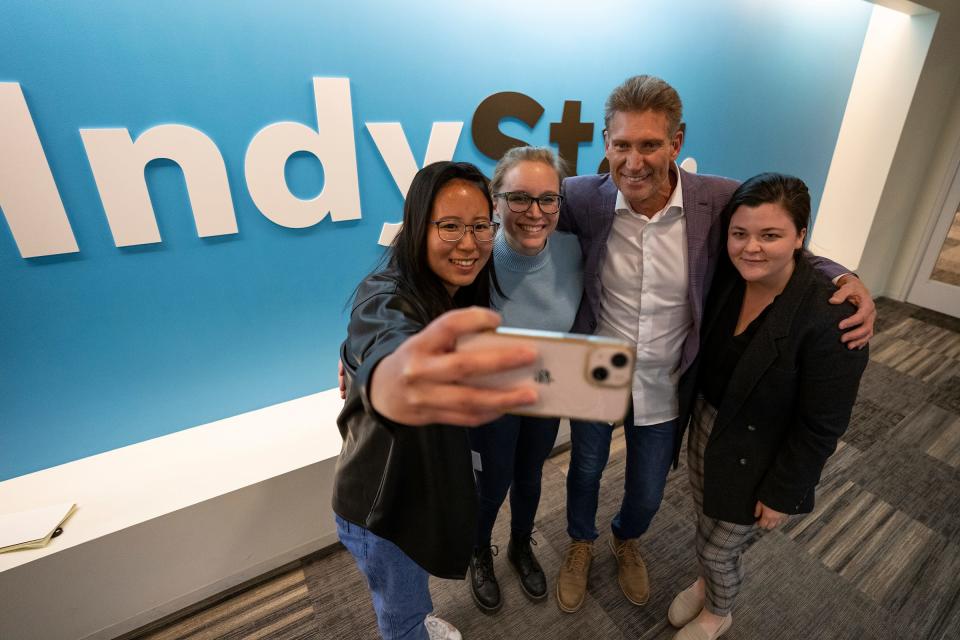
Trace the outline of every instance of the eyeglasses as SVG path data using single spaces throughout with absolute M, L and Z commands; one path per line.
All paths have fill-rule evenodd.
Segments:
M 493 240 L 497 229 L 500 225 L 496 222 L 480 222 L 473 224 L 465 224 L 459 220 L 452 219 L 433 221 L 429 224 L 436 225 L 440 239 L 449 242 L 459 242 L 469 228 L 477 241 L 485 243 Z
M 502 192 L 494 194 L 492 197 L 505 199 L 510 210 L 514 213 L 524 213 L 530 210 L 533 202 L 537 203 L 540 210 L 543 214 L 551 215 L 558 213 L 564 196 L 557 194 L 546 194 L 539 197 L 535 197 L 523 192 Z

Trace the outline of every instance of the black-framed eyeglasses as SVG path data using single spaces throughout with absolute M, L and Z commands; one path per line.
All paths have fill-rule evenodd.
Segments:
M 507 203 L 509 209 L 514 213 L 524 213 L 530 210 L 533 202 L 537 203 L 540 210 L 543 214 L 551 215 L 558 213 L 564 196 L 557 194 L 545 194 L 538 197 L 534 197 L 527 193 L 518 191 L 516 192 L 504 192 L 493 194 L 494 198 L 503 198 Z
M 490 242 L 494 239 L 499 223 L 491 221 L 478 222 L 473 224 L 467 224 L 455 219 L 449 219 L 447 220 L 431 221 L 430 224 L 435 225 L 437 229 L 440 239 L 449 242 L 458 242 L 465 234 L 468 228 L 472 233 L 478 242 Z

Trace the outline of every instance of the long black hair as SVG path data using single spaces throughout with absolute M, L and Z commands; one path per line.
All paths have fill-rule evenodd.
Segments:
M 493 206 L 487 178 L 475 165 L 463 162 L 442 161 L 427 165 L 416 174 L 410 185 L 404 205 L 402 228 L 395 238 L 389 250 L 387 264 L 396 273 L 398 289 L 409 296 L 419 306 L 426 319 L 430 320 L 451 309 L 476 305 L 489 307 L 491 286 L 501 293 L 496 277 L 492 253 L 471 285 L 460 287 L 452 298 L 440 278 L 430 268 L 427 255 L 427 233 L 437 233 L 430 223 L 434 202 L 439 191 L 453 180 L 463 180 L 473 185 L 482 193 L 488 204 L 488 212 L 492 219 Z

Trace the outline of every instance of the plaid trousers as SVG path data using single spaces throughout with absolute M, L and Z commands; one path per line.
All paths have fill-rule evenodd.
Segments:
M 692 425 L 688 446 L 688 468 L 697 521 L 696 550 L 701 575 L 705 580 L 706 591 L 705 608 L 716 615 L 724 616 L 730 613 L 743 581 L 742 553 L 762 536 L 765 530 L 755 525 L 741 525 L 707 517 L 703 512 L 704 451 L 718 411 L 700 396 L 696 402 L 692 416 Z

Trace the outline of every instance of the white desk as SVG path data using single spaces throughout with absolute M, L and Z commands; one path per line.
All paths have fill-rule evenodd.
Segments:
M 330 544 L 336 540 L 330 500 L 334 467 L 342 442 L 334 421 L 343 403 L 334 389 L 0 482 L 0 511 L 12 512 L 55 503 L 76 502 L 79 510 L 47 548 L 0 554 L 0 638 L 15 640 L 36 638 L 44 640 L 115 637 Z

